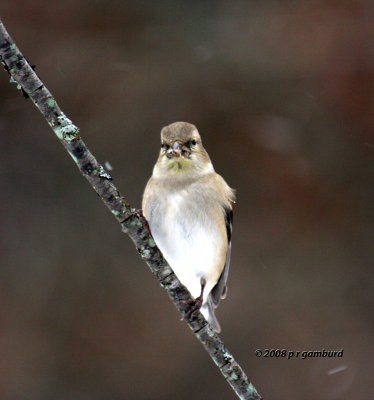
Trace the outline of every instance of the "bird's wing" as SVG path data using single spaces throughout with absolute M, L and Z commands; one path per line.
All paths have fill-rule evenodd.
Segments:
M 217 307 L 221 299 L 225 299 L 227 292 L 227 288 L 226 284 L 229 271 L 231 251 L 231 240 L 233 217 L 233 212 L 231 208 L 226 208 L 225 218 L 226 228 L 227 234 L 228 246 L 225 265 L 220 277 L 210 294 L 215 308 Z

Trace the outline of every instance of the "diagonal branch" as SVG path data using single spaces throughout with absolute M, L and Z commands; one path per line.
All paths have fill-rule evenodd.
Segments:
M 130 236 L 140 254 L 166 291 L 181 314 L 185 315 L 188 307 L 184 301 L 191 300 L 191 296 L 185 287 L 181 284 L 172 270 L 163 257 L 140 216 L 127 202 L 114 185 L 110 176 L 98 162 L 86 146 L 80 136 L 78 128 L 63 113 L 54 98 L 21 53 L 0 20 L 0 59 L 5 69 L 11 75 L 11 82 L 17 83 L 17 88 L 22 90 L 26 97 L 29 96 L 51 127 L 62 144 L 73 159 L 80 171 L 97 193 L 113 215 L 122 226 L 122 230 Z M 249 381 L 246 375 L 219 337 L 211 328 L 202 315 L 200 313 L 187 322 L 190 328 L 209 354 L 237 395 L 241 399 L 261 400 L 260 396 L 253 385 Z

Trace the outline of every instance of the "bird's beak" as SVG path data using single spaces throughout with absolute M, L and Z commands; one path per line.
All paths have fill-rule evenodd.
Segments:
M 182 153 L 182 147 L 181 143 L 177 142 L 174 142 L 171 148 L 168 150 L 167 154 L 168 158 L 175 157 L 180 157 Z

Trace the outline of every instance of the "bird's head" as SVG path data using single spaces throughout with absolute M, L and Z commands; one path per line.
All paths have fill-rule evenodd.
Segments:
M 203 173 L 212 172 L 213 168 L 209 156 L 204 148 L 202 144 L 201 138 L 195 126 L 185 122 L 176 122 L 163 128 L 161 132 L 161 149 L 158 160 L 155 167 L 154 173 L 157 175 L 168 176 L 167 174 Z

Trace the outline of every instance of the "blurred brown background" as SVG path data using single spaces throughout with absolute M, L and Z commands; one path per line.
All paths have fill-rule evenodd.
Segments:
M 372 1 L 164 1 L 66 1 L 62 2 L 1 0 L 0 14 L 11 35 L 66 113 L 80 128 L 85 142 L 101 162 L 109 161 L 113 168 L 111 175 L 130 203 L 139 208 L 143 190 L 159 151 L 159 130 L 165 125 L 181 119 L 196 124 L 217 170 L 237 191 L 229 294 L 217 313 L 223 329 L 222 337 L 265 399 L 373 399 L 373 354 L 374 80 L 374 6 Z M 125 235 L 80 174 L 30 100 L 23 99 L 4 71 L 0 71 L 1 192 L 0 341 L 0 399 L 51 399 L 96 400 L 231 399 L 235 396 L 184 323 Z M 345 350 L 340 359 L 307 359 L 257 358 L 253 351 L 265 348 L 294 350 Z

